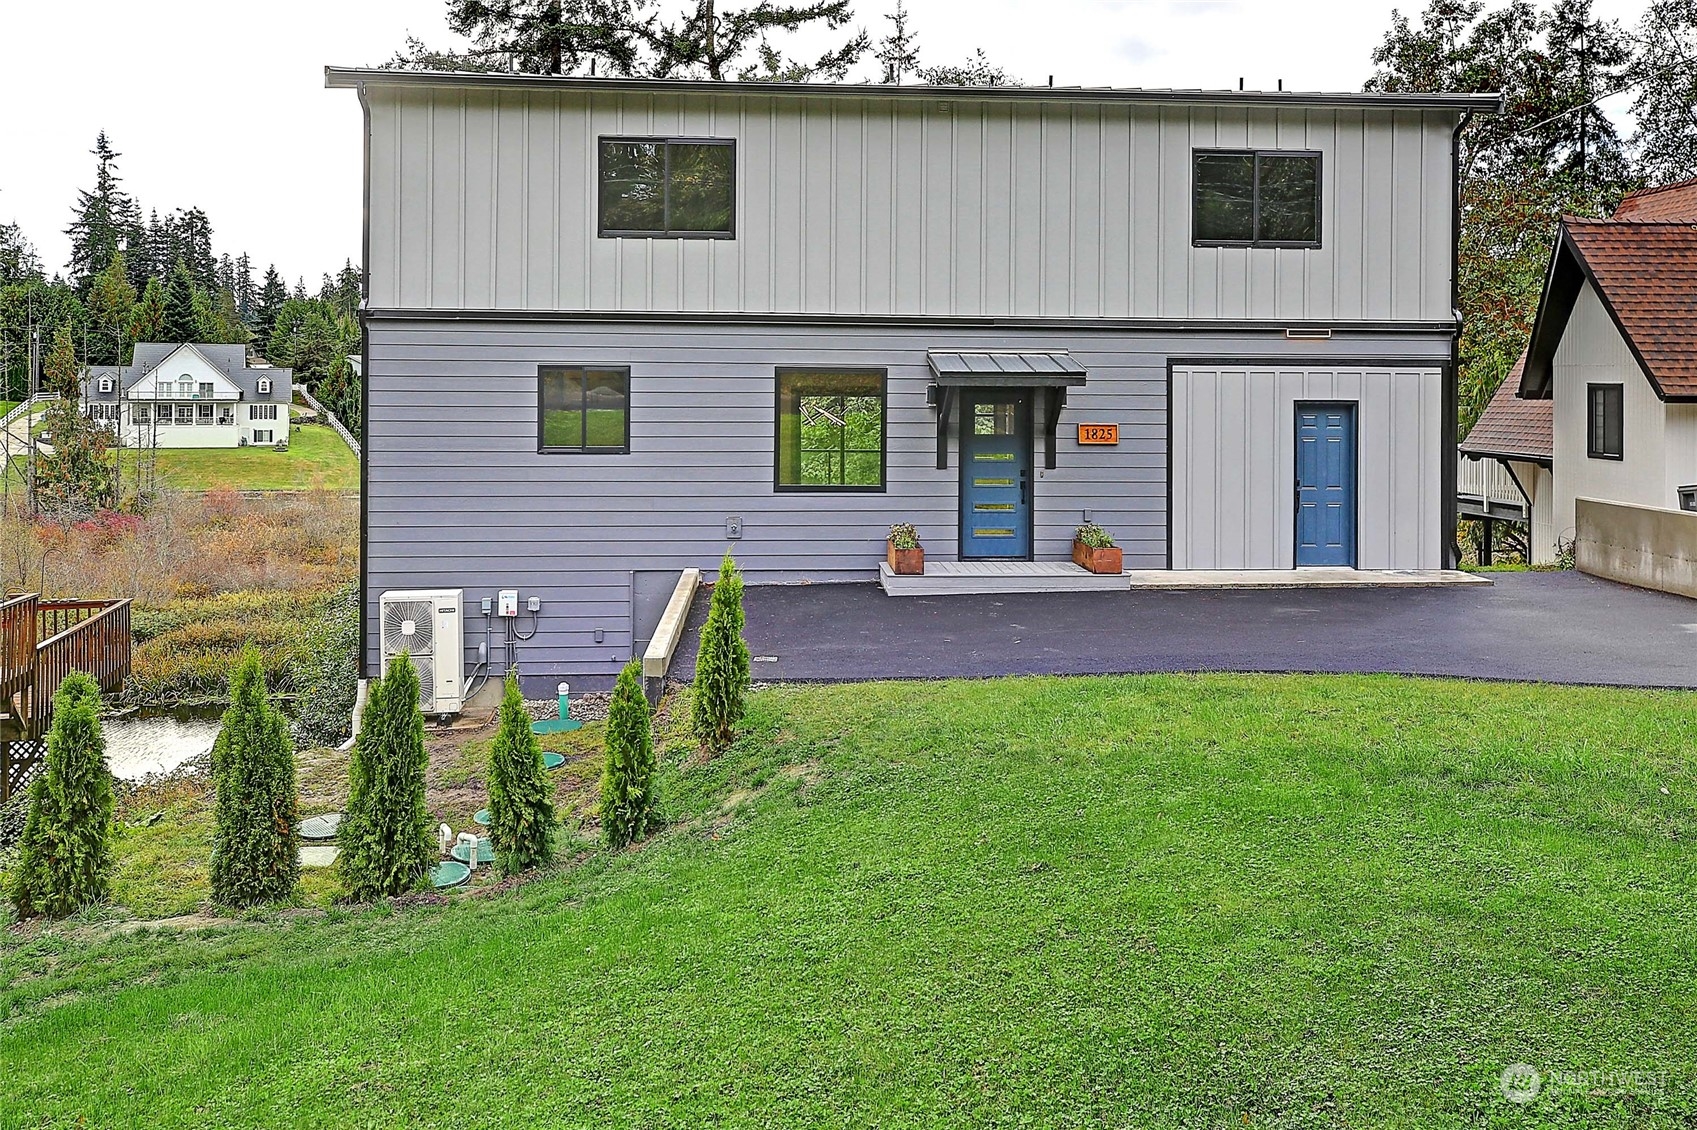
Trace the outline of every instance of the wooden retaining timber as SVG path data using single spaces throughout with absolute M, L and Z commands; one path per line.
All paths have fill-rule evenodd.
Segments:
M 61 681 L 73 670 L 92 675 L 107 694 L 120 689 L 131 668 L 130 602 L 126 600 L 42 600 L 38 594 L 23 594 L 0 602 L 0 687 L 6 718 L 0 722 L 0 803 L 25 787 L 45 757 L 45 738 L 51 723 L 52 699 Z

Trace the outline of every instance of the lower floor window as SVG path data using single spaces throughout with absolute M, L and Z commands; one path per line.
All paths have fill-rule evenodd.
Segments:
M 539 422 L 538 451 L 546 453 L 624 453 L 629 451 L 629 370 L 624 368 L 546 367 L 539 369 Z
M 781 489 L 816 490 L 883 490 L 885 485 L 886 377 L 884 370 L 794 370 L 777 371 L 776 467 L 774 484 Z
M 252 434 L 252 442 L 256 444 L 268 444 L 274 442 L 273 437 L 274 433 L 272 429 L 255 429 Z
M 176 404 L 175 409 L 174 422 L 179 425 L 193 425 L 195 406 L 191 404 Z

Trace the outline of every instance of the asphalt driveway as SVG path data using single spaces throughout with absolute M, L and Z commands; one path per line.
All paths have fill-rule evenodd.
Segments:
M 889 598 L 874 584 L 751 586 L 745 591 L 746 630 L 756 681 L 841 681 L 1038 674 L 1142 673 L 1184 671 L 1394 673 L 1567 683 L 1697 688 L 1697 601 L 1633 588 L 1569 572 L 1493 575 L 1494 586 L 1316 590 L 1152 591 Z M 697 604 L 673 674 L 688 678 L 707 604 L 705 595 Z

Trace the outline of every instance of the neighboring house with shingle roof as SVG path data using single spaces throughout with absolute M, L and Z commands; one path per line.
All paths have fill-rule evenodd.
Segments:
M 1565 218 L 1561 225 L 1527 351 L 1460 448 L 1464 454 L 1531 469 L 1524 481 L 1533 503 L 1532 542 L 1535 561 L 1554 557 L 1556 544 L 1574 537 L 1576 497 L 1668 509 L 1697 507 L 1697 184 L 1696 180 L 1631 194 L 1607 220 Z
M 281 442 L 288 437 L 292 378 L 290 369 L 248 365 L 242 345 L 137 343 L 130 366 L 92 366 L 84 378 L 82 400 L 85 414 L 117 431 L 123 446 L 194 447 L 230 447 Z

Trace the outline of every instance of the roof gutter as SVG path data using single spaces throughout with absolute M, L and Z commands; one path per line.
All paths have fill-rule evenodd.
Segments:
M 364 86 L 536 89 L 608 93 L 755 95 L 818 98 L 876 98 L 982 102 L 1184 104 L 1293 107 L 1374 107 L 1383 109 L 1444 110 L 1467 113 L 1500 109 L 1500 95 L 1455 93 L 1394 93 L 1131 89 L 1102 87 L 946 86 L 599 77 L 470 72 L 414 71 L 328 66 L 325 70 L 327 88 L 358 89 Z

